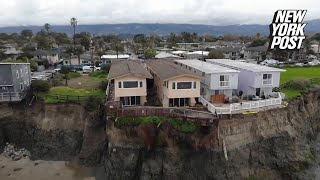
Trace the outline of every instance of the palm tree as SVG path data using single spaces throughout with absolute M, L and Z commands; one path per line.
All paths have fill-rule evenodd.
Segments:
M 77 23 L 77 19 L 74 17 L 72 17 L 70 21 L 71 26 L 73 27 L 73 42 L 75 46 L 75 36 Z
M 112 45 L 112 50 L 116 51 L 117 59 L 118 61 L 119 52 L 124 52 L 124 48 L 123 43 L 122 45 L 119 41 L 115 41 Z

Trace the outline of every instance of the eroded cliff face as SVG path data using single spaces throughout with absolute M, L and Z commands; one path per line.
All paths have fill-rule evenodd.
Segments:
M 80 157 L 87 163 L 96 163 L 100 161 L 100 155 L 96 154 L 102 154 L 101 148 L 104 148 L 105 140 L 104 123 L 98 127 L 97 126 L 103 117 L 95 113 L 88 113 L 83 106 L 76 104 L 45 104 L 40 101 L 38 101 L 30 107 L 22 103 L 10 105 L 10 107 L 13 111 L 13 115 L 0 119 L 0 145 L 2 150 L 5 142 L 13 143 L 20 147 L 23 147 L 30 150 L 34 159 L 67 160 L 76 157 Z M 96 132 L 93 139 L 92 131 Z M 92 141 L 89 146 L 88 141 Z M 100 137 L 96 135 L 101 135 Z
M 208 129 L 196 134 L 190 135 L 182 134 L 165 125 L 158 128 L 154 126 L 129 128 L 122 129 L 108 128 L 109 146 L 105 159 L 106 179 L 245 179 L 249 178 L 254 179 L 317 179 L 320 159 L 320 147 L 317 140 L 320 124 L 320 91 L 315 91 L 291 102 L 286 108 L 266 111 L 258 114 L 244 115 L 237 115 L 230 119 L 221 119 L 217 128 Z M 156 134 L 153 139 L 162 139 L 164 147 L 149 148 L 143 144 L 150 145 L 150 137 L 145 133 Z M 224 140 L 227 151 L 228 160 L 226 160 L 222 145 Z M 130 138 L 134 136 L 139 139 Z
M 163 123 L 159 126 L 152 124 L 144 124 L 119 128 L 114 126 L 112 119 L 106 119 L 102 110 L 97 113 L 88 113 L 83 106 L 75 104 L 64 104 L 46 105 L 37 101 L 31 108 L 21 104 L 13 105 L 14 112 L 10 117 L 0 118 L 0 147 L 6 142 L 14 143 L 31 151 L 33 158 L 67 160 L 77 157 L 83 163 L 89 165 L 97 165 L 102 161 L 105 179 L 249 179 L 319 179 L 320 145 L 319 127 L 320 123 L 320 91 L 315 91 L 293 101 L 285 108 L 266 111 L 258 114 L 242 115 L 235 115 L 231 118 L 222 119 L 212 127 L 201 128 L 196 134 L 184 134 L 172 128 L 169 124 Z M 226 160 L 222 145 L 225 144 L 228 160 Z

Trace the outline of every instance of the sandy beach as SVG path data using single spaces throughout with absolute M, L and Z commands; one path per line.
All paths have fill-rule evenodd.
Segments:
M 1 154 L 0 157 L 0 179 L 3 180 L 95 180 L 96 178 L 92 176 L 90 178 L 91 171 L 89 168 L 85 168 L 80 166 L 73 162 L 59 161 L 49 161 L 37 160 L 33 161 L 27 158 L 23 158 L 18 161 L 14 161 L 8 158 Z

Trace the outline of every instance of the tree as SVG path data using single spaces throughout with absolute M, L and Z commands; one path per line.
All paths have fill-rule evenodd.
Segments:
M 82 46 L 75 46 L 73 52 L 73 54 L 77 56 L 78 60 L 78 64 L 80 65 L 81 64 L 80 60 L 80 56 L 85 52 Z
M 77 23 L 78 23 L 76 18 L 74 17 L 72 17 L 70 21 L 71 26 L 73 27 L 73 42 L 75 46 L 75 39 L 76 29 Z
M 22 30 L 20 34 L 23 39 L 25 39 L 29 40 L 33 37 L 33 33 L 32 30 L 24 29 L 26 30 Z
M 49 23 L 45 23 L 44 28 L 46 31 L 48 35 L 51 27 Z
M 67 34 L 65 33 L 58 33 L 52 32 L 54 33 L 51 33 L 53 37 L 54 38 L 57 45 L 59 46 L 63 45 L 67 45 L 71 43 L 71 42 Z
M 258 39 L 256 39 L 252 41 L 252 42 L 249 46 L 249 47 L 253 47 L 262 46 L 269 40 L 262 38 Z
M 147 59 L 151 59 L 155 58 L 156 54 L 156 50 L 155 50 L 151 48 L 147 48 L 144 53 L 145 58 Z
M 216 50 L 214 50 L 210 52 L 208 56 L 209 59 L 223 59 L 224 57 L 224 55 L 222 51 Z
M 62 66 L 61 69 L 60 73 L 63 74 L 63 79 L 65 79 L 65 86 L 68 86 L 68 81 L 69 77 L 68 74 L 72 71 L 71 67 L 67 66 Z
M 122 42 L 116 41 L 114 42 L 113 42 L 112 46 L 112 50 L 114 50 L 115 51 L 117 56 L 117 60 L 118 60 L 119 52 L 124 52 L 124 48 L 123 44 L 120 43 Z
M 74 38 L 76 43 L 76 44 L 80 44 L 81 46 L 85 47 L 86 50 L 90 50 L 89 49 L 91 45 L 91 34 L 88 32 L 82 32 L 78 34 L 75 34 Z

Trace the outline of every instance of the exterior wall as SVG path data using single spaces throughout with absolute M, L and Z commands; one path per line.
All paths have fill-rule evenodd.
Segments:
M 127 76 L 115 79 L 114 81 L 115 91 L 115 98 L 119 97 L 134 96 L 147 96 L 147 89 L 146 78 L 137 76 L 133 76 L 129 75 L 131 76 Z M 138 81 L 138 88 L 123 88 L 123 80 L 124 81 Z M 121 82 L 122 86 L 121 86 L 122 88 L 119 88 L 118 83 Z M 140 81 L 142 81 L 143 85 L 140 89 Z
M 164 94 L 169 98 L 183 98 L 200 97 L 200 80 L 197 78 L 190 77 L 186 76 L 181 76 L 183 77 L 179 77 L 172 79 L 169 80 L 168 88 L 165 88 L 164 90 Z M 173 82 L 178 83 L 176 82 L 196 82 L 196 89 L 193 89 L 193 83 L 192 85 L 192 89 L 177 89 L 177 84 L 176 85 L 176 89 L 172 89 L 172 84 Z
M 31 76 L 30 65 L 22 64 L 20 65 L 16 64 L 18 65 L 11 65 L 11 69 L 13 80 L 14 88 L 14 92 L 21 92 L 25 90 L 30 88 L 31 84 Z M 23 90 L 21 90 L 20 86 L 22 85 L 23 86 Z M 19 76 L 16 75 L 19 74 Z
M 31 86 L 31 76 L 30 65 L 26 64 L 0 64 L 0 86 L 3 85 L 13 85 L 10 87 L 0 87 L 0 92 L 21 92 L 27 89 Z M 20 85 L 22 86 L 23 90 L 21 90 Z
M 15 84 L 13 82 L 13 78 L 11 70 L 11 64 L 1 64 L 0 67 L 0 86 L 3 85 L 11 85 Z M 3 92 L 14 91 L 13 86 L 11 87 L 3 87 L 5 88 L 0 87 L 0 93 Z
M 237 89 L 238 87 L 238 73 L 226 73 L 222 74 L 211 74 L 210 81 L 210 88 L 211 90 L 215 90 L 232 89 Z M 220 87 L 220 76 L 223 75 L 229 75 L 229 79 L 230 85 L 229 87 Z
M 92 62 L 89 60 L 81 59 L 80 57 L 80 64 L 79 63 L 78 59 L 77 57 L 73 57 L 70 59 L 64 59 L 63 61 L 63 65 L 80 65 L 85 64 L 89 64 Z

